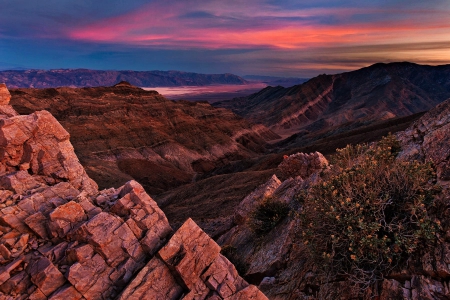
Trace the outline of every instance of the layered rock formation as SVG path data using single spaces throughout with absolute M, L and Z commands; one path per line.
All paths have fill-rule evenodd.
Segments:
M 1 106 L 0 127 L 0 299 L 199 299 L 267 299 L 258 289 L 241 278 L 232 264 L 220 254 L 220 247 L 210 238 L 190 219 L 172 236 L 172 229 L 166 217 L 153 200 L 136 181 L 130 181 L 121 187 L 98 191 L 96 183 L 90 179 L 79 162 L 69 141 L 69 135 L 51 114 L 43 110 L 27 116 L 19 115 L 10 107 Z
M 248 83 L 242 78 L 232 74 L 204 74 L 176 71 L 109 71 L 82 69 L 56 69 L 54 70 L 16 70 L 0 71 L 0 82 L 5 82 L 10 88 L 17 87 L 43 88 L 69 86 L 74 87 L 85 87 L 110 86 L 120 81 L 127 81 L 136 86 L 145 87 L 178 86 L 199 86 L 217 84 L 243 84 Z
M 154 91 L 146 91 L 125 83 L 112 87 L 73 89 L 69 88 L 47 89 L 29 89 L 11 90 L 12 97 L 11 104 L 20 114 L 27 114 L 44 109 L 50 111 L 69 133 L 77 154 L 89 175 L 98 183 L 101 188 L 118 187 L 131 179 L 136 179 L 152 194 L 158 194 L 166 190 L 192 181 L 196 174 L 203 173 L 230 161 L 254 156 L 264 151 L 267 140 L 279 137 L 262 125 L 253 125 L 225 109 L 217 109 L 206 103 L 195 103 L 184 101 L 175 102 L 166 99 Z
M 287 88 L 279 87 L 268 87 L 252 95 L 227 101 L 214 103 L 215 106 L 228 108 L 240 115 L 256 123 L 262 123 L 282 136 L 288 136 L 298 132 L 315 132 L 323 130 L 329 131 L 332 127 L 348 126 L 352 123 L 359 122 L 365 123 L 409 115 L 428 110 L 450 97 L 450 66 L 425 66 L 409 63 L 392 63 L 390 64 L 377 64 L 359 70 L 341 74 L 331 75 L 321 75 L 303 84 Z

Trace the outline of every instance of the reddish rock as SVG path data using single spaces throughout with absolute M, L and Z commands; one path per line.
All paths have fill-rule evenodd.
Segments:
M 114 285 L 108 276 L 112 273 L 113 269 L 109 267 L 100 255 L 96 254 L 93 258 L 82 263 L 76 263 L 71 266 L 66 276 L 69 282 L 87 299 L 100 299 L 109 297 L 109 296 Z
M 41 184 L 36 181 L 34 177 L 31 176 L 28 172 L 24 171 L 18 171 L 18 172 L 0 177 L 0 188 L 10 190 L 17 194 L 25 194 L 25 192 L 29 190 L 40 186 Z
M 399 155 L 400 159 L 410 160 L 415 159 L 431 161 L 436 165 L 438 178 L 443 181 L 450 181 L 450 147 L 448 147 L 450 140 L 450 99 L 432 109 L 415 122 L 406 130 L 397 134 L 397 136 L 401 143 L 402 151 Z
M 11 262 L 5 266 L 0 267 L 0 285 L 1 285 L 5 282 L 11 277 L 10 274 L 10 273 L 22 264 L 24 259 L 25 258 L 21 257 Z
M 163 299 L 172 300 L 179 299 L 183 292 L 183 289 L 177 282 L 166 265 L 162 261 L 155 257 L 140 271 L 136 277 L 122 293 L 118 299 L 121 300 L 156 299 Z
M 4 147 L 4 151 L 0 154 L 0 163 L 8 165 L 7 169 L 12 171 L 12 166 L 18 166 L 23 163 L 29 163 L 31 171 L 35 174 L 43 175 L 58 181 L 69 181 L 77 188 L 82 188 L 90 193 L 95 193 L 97 189 L 96 185 L 88 176 L 79 162 L 69 141 L 69 135 L 65 129 L 61 126 L 51 114 L 45 111 L 40 111 L 27 116 L 17 116 L 0 120 L 0 146 Z
M 186 286 L 190 289 L 194 287 L 196 282 L 200 277 L 203 272 L 218 256 L 220 252 L 220 246 L 215 243 L 209 236 L 200 229 L 192 219 L 188 219 L 178 230 L 169 241 L 158 253 L 159 257 L 170 267 L 176 270 Z
M 34 292 L 30 294 L 29 299 L 30 300 L 46 300 L 48 299 L 46 295 L 41 291 L 39 289 L 35 289 L 37 290 L 34 290 Z
M 26 294 L 28 289 L 32 284 L 32 283 L 29 276 L 28 275 L 25 271 L 20 271 L 20 272 L 11 277 L 11 278 L 1 285 L 0 286 L 0 291 L 8 295 L 17 295 Z
M 123 221 L 119 218 L 107 213 L 103 212 L 91 218 L 92 219 L 85 223 L 72 234 L 74 239 L 87 242 L 93 246 L 96 252 L 100 253 L 106 260 L 108 264 L 113 267 L 117 266 L 121 262 L 125 260 L 128 256 L 124 251 L 122 247 L 122 240 L 113 232 L 121 226 Z
M 0 83 L 0 105 L 8 105 L 10 101 L 11 97 L 11 96 L 5 84 L 4 83 Z
M 229 297 L 246 288 L 249 284 L 244 280 L 240 277 L 237 271 L 232 263 L 222 255 L 219 255 L 209 267 L 205 273 L 201 277 L 204 282 L 205 282 L 207 287 L 215 291 L 223 298 Z
M 307 178 L 313 174 L 319 172 L 328 165 L 328 161 L 322 154 L 318 152 L 308 154 L 304 153 L 300 153 L 294 154 L 284 158 L 282 162 L 278 167 L 281 172 L 286 179 L 290 177 L 296 178 L 295 177 L 299 176 L 303 179 Z
M 47 218 L 40 212 L 38 212 L 34 214 L 25 219 L 25 223 L 38 237 L 43 239 L 47 239 L 48 237 L 47 229 L 45 225 L 47 222 Z
M 48 296 L 57 289 L 64 284 L 66 280 L 63 275 L 51 262 L 51 261 L 44 257 L 41 257 L 31 262 L 30 263 L 27 270 L 31 277 L 31 281 L 38 287 L 41 292 Z
M 48 226 L 54 237 L 58 236 L 61 237 L 65 236 L 65 235 L 85 218 L 85 214 L 84 210 L 81 205 L 73 201 L 71 201 L 58 207 L 52 212 L 49 215 L 50 223 L 49 221 Z
M 136 237 L 140 237 L 145 232 L 144 238 L 140 240 L 143 250 L 150 255 L 154 255 L 162 246 L 165 242 L 167 236 L 173 231 L 165 215 L 157 205 L 155 201 L 148 195 L 140 184 L 134 181 L 129 182 L 123 186 L 119 195 L 120 199 L 115 202 L 110 211 L 124 217 L 130 218 L 132 224 L 131 228 L 133 232 L 136 232 Z
M 77 262 L 81 263 L 85 263 L 87 261 L 91 259 L 94 254 L 94 251 L 91 245 L 83 245 L 73 248 L 67 250 L 67 260 L 71 263 Z
M 228 261 L 219 254 L 220 247 L 199 228 L 192 220 L 188 220 L 171 240 L 167 242 L 172 230 L 166 216 L 138 182 L 132 181 L 117 189 L 112 188 L 97 193 L 95 184 L 89 178 L 75 156 L 66 131 L 47 112 L 40 112 L 27 116 L 2 116 L 0 108 L 0 198 L 0 299 L 113 299 L 123 291 L 122 299 L 179 299 L 183 294 L 188 299 L 202 299 L 223 295 L 236 294 L 247 285 Z M 149 257 L 159 251 L 158 257 Z M 147 258 L 149 263 L 144 267 Z M 159 250 L 166 244 L 165 249 Z
M 53 293 L 48 299 L 49 300 L 79 300 L 83 298 L 83 297 L 73 286 L 69 286 L 67 285 L 62 287 Z

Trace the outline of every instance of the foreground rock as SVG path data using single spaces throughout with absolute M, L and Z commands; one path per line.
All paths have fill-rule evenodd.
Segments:
M 221 248 L 199 228 L 192 220 L 188 220 L 174 235 L 165 215 L 140 184 L 131 180 L 121 187 L 98 191 L 95 182 L 90 179 L 79 162 L 69 141 L 69 135 L 49 112 L 42 111 L 26 116 L 19 116 L 15 113 L 1 116 L 0 125 L 0 299 L 113 299 L 117 297 L 121 299 L 221 299 L 267 299 L 255 286 L 251 286 L 238 275 L 233 265 L 219 253 Z

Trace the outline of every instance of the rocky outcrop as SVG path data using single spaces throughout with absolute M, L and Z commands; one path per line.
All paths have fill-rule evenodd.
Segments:
M 318 152 L 308 154 L 304 153 L 297 153 L 289 156 L 285 156 L 283 161 L 278 167 L 281 173 L 285 179 L 292 177 L 293 178 L 299 176 L 304 179 L 309 178 L 312 174 L 317 173 L 325 169 L 328 165 L 328 161 L 322 154 Z
M 172 236 L 173 231 L 165 215 L 137 181 L 130 181 L 120 187 L 98 191 L 95 183 L 88 176 L 79 162 L 69 141 L 69 135 L 64 129 L 48 112 L 40 111 L 27 116 L 8 116 L 0 118 L 0 300 L 23 299 L 143 299 L 248 299 L 268 299 L 254 286 L 250 285 L 240 277 L 232 264 L 220 254 L 220 247 L 210 238 L 190 219 Z
M 425 161 L 431 161 L 436 166 L 438 178 L 443 181 L 450 181 L 450 149 L 448 146 L 450 143 L 450 99 L 435 107 L 414 123 L 406 130 L 398 134 L 397 137 L 401 142 L 403 151 L 399 155 L 401 159 L 410 160 L 415 159 Z
M 122 83 L 112 87 L 86 88 L 29 89 L 11 90 L 12 97 L 11 104 L 22 114 L 28 114 L 42 110 L 48 110 L 70 134 L 72 143 L 89 176 L 95 180 L 101 188 L 118 187 L 132 179 L 139 181 L 153 196 L 183 184 L 190 183 L 196 174 L 202 174 L 230 161 L 252 157 L 265 151 L 265 141 L 279 137 L 262 125 L 255 126 L 225 109 L 217 109 L 206 103 L 180 101 L 176 102 L 168 100 L 154 91 L 146 91 L 131 85 Z

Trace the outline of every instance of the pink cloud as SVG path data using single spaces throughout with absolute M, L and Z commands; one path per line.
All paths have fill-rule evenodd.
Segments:
M 292 11 L 261 5 L 252 10 L 237 10 L 235 0 L 228 5 L 216 2 L 203 5 L 201 10 L 213 16 L 207 20 L 200 18 L 182 18 L 186 13 L 198 11 L 199 7 L 192 0 L 192 7 L 187 7 L 185 2 L 177 1 L 173 4 L 151 3 L 136 11 L 116 17 L 102 20 L 84 27 L 70 29 L 66 34 L 69 39 L 89 42 L 134 45 L 161 48 L 204 48 L 208 49 L 233 48 L 254 48 L 258 47 L 292 49 L 318 46 L 393 42 L 407 38 L 411 41 L 419 41 L 425 36 L 427 40 L 434 36 L 437 40 L 445 39 L 445 34 L 440 29 L 450 30 L 450 18 L 447 12 L 432 11 L 414 10 L 408 11 L 410 15 L 422 16 L 420 22 L 406 18 L 389 21 L 362 22 L 351 24 L 341 23 L 332 25 L 315 23 L 310 20 L 315 16 L 332 16 L 339 19 L 345 19 L 356 14 L 381 14 L 385 13 L 396 14 L 393 10 L 352 8 L 324 9 L 311 9 Z M 250 18 L 258 18 L 259 26 L 248 26 Z M 428 17 L 435 14 L 440 15 L 440 18 Z M 223 22 L 230 22 L 227 27 Z

